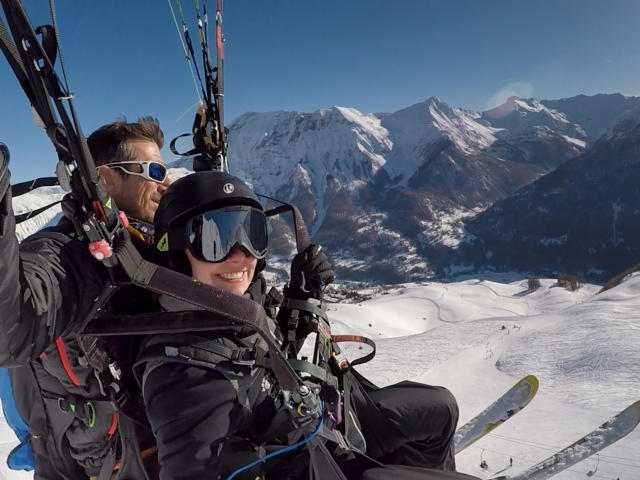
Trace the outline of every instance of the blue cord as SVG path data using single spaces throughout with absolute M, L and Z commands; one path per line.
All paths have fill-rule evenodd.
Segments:
M 242 472 L 250 469 L 257 465 L 266 461 L 269 459 L 281 454 L 288 452 L 297 448 L 303 445 L 311 440 L 318 435 L 323 424 L 324 419 L 322 416 L 314 432 L 307 437 L 292 445 L 288 446 L 276 451 L 256 460 L 251 463 L 244 466 L 236 470 L 229 475 L 226 480 L 230 480 L 238 474 Z

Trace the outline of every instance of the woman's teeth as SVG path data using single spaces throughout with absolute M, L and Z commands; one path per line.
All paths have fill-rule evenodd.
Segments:
M 224 279 L 230 280 L 239 279 L 243 277 L 244 271 L 240 271 L 240 272 L 227 273 L 223 273 L 219 274 L 220 277 Z

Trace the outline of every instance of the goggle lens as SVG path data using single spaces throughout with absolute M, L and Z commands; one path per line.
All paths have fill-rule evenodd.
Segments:
M 267 235 L 266 217 L 261 210 L 247 206 L 241 207 L 236 206 L 213 210 L 196 216 L 188 221 L 186 227 L 186 234 L 188 247 L 193 256 L 199 260 L 208 262 L 217 263 L 225 260 L 235 247 L 242 246 L 257 259 L 261 259 L 266 256 L 268 240 Z

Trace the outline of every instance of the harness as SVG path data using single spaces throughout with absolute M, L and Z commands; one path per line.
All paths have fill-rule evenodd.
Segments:
M 364 455 L 366 445 L 355 416 L 351 411 L 350 390 L 349 363 L 337 344 L 344 341 L 353 341 L 365 343 L 373 347 L 371 352 L 361 358 L 354 360 L 353 364 L 363 363 L 374 357 L 376 345 L 368 338 L 353 336 L 331 336 L 324 306 L 304 301 L 297 301 L 288 305 L 303 309 L 302 313 L 313 312 L 319 326 L 316 335 L 313 360 L 290 358 L 286 362 L 300 377 L 302 384 L 296 392 L 278 389 L 273 397 L 278 408 L 268 432 L 261 435 L 268 440 L 270 452 L 257 461 L 233 472 L 238 473 L 266 463 L 275 456 L 296 450 L 312 441 L 331 442 L 343 451 L 355 451 Z M 216 340 L 190 333 L 178 334 L 174 332 L 169 335 L 159 335 L 154 344 L 146 346 L 134 366 L 139 384 L 144 384 L 147 375 L 161 364 L 178 363 L 216 370 L 229 379 L 236 391 L 239 403 L 249 409 L 255 406 L 264 388 L 263 378 L 273 379 L 277 377 L 273 369 L 274 364 L 268 350 L 245 339 L 235 338 L 236 347 L 232 348 Z M 290 445 L 273 446 L 273 438 L 279 438 L 283 434 L 294 434 L 292 442 L 302 442 L 295 449 Z M 228 340 L 232 335 L 228 325 L 220 325 L 221 335 Z M 174 312 L 174 320 L 189 312 Z M 255 448 L 264 448 L 256 438 Z
M 135 424 L 147 424 L 143 410 L 131 400 L 130 387 L 124 383 L 121 367 L 118 362 L 107 353 L 99 336 L 79 334 L 74 337 L 80 349 L 81 354 L 80 361 L 91 368 L 100 390 L 100 398 L 87 398 L 80 395 L 54 393 L 40 388 L 43 398 L 58 406 L 56 411 L 61 415 L 61 419 L 49 418 L 57 427 L 52 429 L 63 434 L 76 418 L 90 429 L 96 426 L 97 417 L 108 416 L 110 425 L 107 431 L 108 439 L 119 438 L 120 449 L 114 444 L 105 457 L 97 480 L 106 480 L 110 478 L 114 470 L 133 471 L 135 476 L 146 475 L 142 461 L 151 454 L 149 449 L 143 450 L 146 454 L 142 456 L 136 433 Z M 58 355 L 68 379 L 75 386 L 82 386 L 82 382 L 76 377 L 68 360 L 66 347 L 63 340 L 60 336 L 55 342 Z M 57 240 L 64 244 L 73 241 L 74 237 L 58 231 L 43 230 L 38 235 Z M 116 292 L 111 283 L 107 282 L 98 300 L 101 310 Z

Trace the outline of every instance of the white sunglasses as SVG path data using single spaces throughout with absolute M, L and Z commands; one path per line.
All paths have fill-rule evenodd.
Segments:
M 103 165 L 112 168 L 119 168 L 127 174 L 139 176 L 158 183 L 163 183 L 167 177 L 167 168 L 162 164 L 156 161 L 125 161 L 119 162 L 110 163 Z M 142 172 L 135 172 L 126 168 L 127 165 L 136 165 L 142 167 Z

